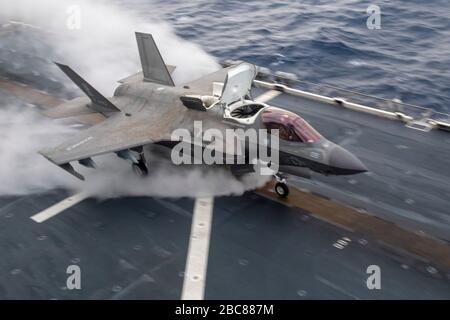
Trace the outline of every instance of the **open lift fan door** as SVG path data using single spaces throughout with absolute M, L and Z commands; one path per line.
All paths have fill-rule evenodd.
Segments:
M 220 100 L 226 104 L 230 104 L 239 100 L 243 98 L 247 95 L 251 88 L 254 79 L 256 75 L 256 69 L 254 65 L 247 63 L 242 63 L 229 70 L 226 78 Z

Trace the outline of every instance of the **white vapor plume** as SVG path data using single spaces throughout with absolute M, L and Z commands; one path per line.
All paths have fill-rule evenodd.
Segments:
M 83 187 L 83 191 L 96 198 L 106 198 L 119 197 L 124 195 L 135 196 L 186 197 L 231 195 L 240 195 L 246 191 L 263 186 L 271 177 L 255 175 L 248 175 L 239 180 L 233 176 L 225 168 L 204 166 L 200 167 L 184 166 L 176 166 L 161 158 L 156 154 L 151 154 L 152 158 L 149 175 L 145 177 L 138 177 L 132 171 L 130 166 L 122 160 L 110 158 L 96 159 L 99 169 L 89 169 L 77 168 L 87 176 L 87 182 Z M 162 161 L 156 165 L 153 160 Z
M 26 43 L 23 50 L 50 61 L 55 60 L 69 65 L 103 94 L 110 97 L 117 85 L 116 81 L 141 70 L 134 31 L 152 33 L 166 63 L 175 66 L 174 80 L 179 85 L 220 68 L 215 60 L 198 46 L 176 36 L 171 26 L 155 17 L 141 18 L 127 8 L 114 6 L 109 1 L 75 0 L 1 0 L 0 5 L 0 19 L 18 21 L 29 24 L 45 33 L 45 39 L 36 39 L 36 43 L 45 40 L 51 49 L 43 51 L 43 46 Z M 38 115 L 37 110 L 9 104 L 0 106 L 0 195 L 38 192 L 60 187 L 87 192 L 98 198 L 116 197 L 129 195 L 138 196 L 151 195 L 169 197 L 238 194 L 261 185 L 267 181 L 267 177 L 247 177 L 239 181 L 226 170 L 215 168 L 200 170 L 196 168 L 177 168 L 169 164 L 160 166 L 148 177 L 143 179 L 133 176 L 130 165 L 113 154 L 94 158 L 98 165 L 96 170 L 87 169 L 75 164 L 75 168 L 88 178 L 86 182 L 81 182 L 63 170 L 52 164 L 37 153 L 41 149 L 57 145 L 66 136 L 74 133 L 75 129 Z M 55 66 L 49 63 L 48 75 L 59 75 L 58 79 L 66 79 Z M 63 85 L 79 95 L 83 95 L 67 78 Z M 72 15 L 79 13 L 79 29 L 76 20 Z M 31 62 L 29 69 L 34 70 Z
M 62 170 L 50 163 L 37 152 L 47 145 L 57 143 L 58 139 L 70 136 L 75 130 L 54 120 L 47 119 L 41 116 L 38 111 L 26 106 L 19 106 L 15 105 L 1 105 L 0 111 L 0 195 L 23 194 L 27 194 L 35 192 L 40 192 L 59 187 L 70 188 L 75 188 L 79 183 L 66 174 L 62 174 Z
M 203 195 L 239 195 L 246 191 L 264 185 L 270 177 L 253 175 L 237 179 L 227 170 L 217 167 L 195 167 L 190 166 L 180 167 L 173 165 L 168 159 L 157 153 L 149 152 L 146 157 L 150 160 L 150 175 L 146 177 L 138 177 L 132 172 L 130 164 L 112 154 L 103 155 L 95 158 L 98 168 L 94 169 L 85 168 L 75 163 L 74 168 L 86 177 L 86 181 L 82 182 L 53 164 L 37 152 L 47 147 L 55 145 L 62 140 L 77 132 L 76 128 L 70 126 L 66 123 L 43 117 L 37 109 L 15 104 L 0 105 L 0 186 L 0 195 L 22 195 L 46 191 L 56 188 L 64 188 L 78 192 L 86 192 L 93 197 L 104 199 L 113 197 L 130 196 L 191 197 Z
M 218 69 L 218 65 L 214 58 L 209 55 L 198 46 L 176 36 L 171 26 L 165 22 L 154 17 L 143 20 L 125 8 L 116 6 L 107 1 L 77 0 L 12 0 L 2 0 L 0 4 L 0 16 L 9 20 L 20 21 L 42 29 L 53 34 L 54 40 L 54 56 L 44 57 L 51 60 L 58 59 L 63 59 L 62 63 L 70 65 L 104 94 L 111 95 L 116 85 L 116 81 L 135 73 L 141 69 L 134 31 L 152 33 L 166 63 L 177 67 L 174 73 L 176 83 L 183 83 Z

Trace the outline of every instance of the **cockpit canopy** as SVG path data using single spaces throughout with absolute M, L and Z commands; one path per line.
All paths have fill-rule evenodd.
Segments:
M 310 125 L 306 121 L 296 114 L 285 110 L 273 107 L 269 107 L 262 112 L 262 120 L 267 129 L 271 132 L 271 130 L 278 129 L 279 131 L 279 138 L 283 140 L 298 142 L 315 142 L 323 137 Z

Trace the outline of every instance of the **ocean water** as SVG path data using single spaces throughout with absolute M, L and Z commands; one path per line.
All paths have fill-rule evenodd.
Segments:
M 220 60 L 227 59 L 241 59 L 276 70 L 294 73 L 302 80 L 328 84 L 390 99 L 399 99 L 404 102 L 431 108 L 446 112 L 450 112 L 450 0 L 398 0 L 364 1 L 360 0 L 254 1 L 241 1 L 231 0 L 215 1 L 195 0 L 191 1 L 173 0 L 169 1 L 147 0 L 115 0 L 116 4 L 134 12 L 146 20 L 162 19 L 168 22 L 179 36 L 200 45 L 203 49 Z M 371 4 L 378 5 L 381 11 L 380 29 L 368 29 L 366 22 L 369 16 L 365 9 Z

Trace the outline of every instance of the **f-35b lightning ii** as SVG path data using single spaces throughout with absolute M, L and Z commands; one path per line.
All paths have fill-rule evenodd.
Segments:
M 350 175 L 368 171 L 361 161 L 348 151 L 325 138 L 297 114 L 252 100 L 250 92 L 257 70 L 256 66 L 245 62 L 227 67 L 181 86 L 176 86 L 171 76 L 174 67 L 165 64 L 151 34 L 136 33 L 136 37 L 143 71 L 119 81 L 113 97 L 107 98 L 103 96 L 69 67 L 62 64 L 56 64 L 87 96 L 74 99 L 56 107 L 51 112 L 52 116 L 62 118 L 95 113 L 103 116 L 104 120 L 78 133 L 58 146 L 40 152 L 44 157 L 80 179 L 85 179 L 70 163 L 75 162 L 87 167 L 97 166 L 91 157 L 107 153 L 114 153 L 131 162 L 135 172 L 144 176 L 150 170 L 144 154 L 151 144 L 172 150 L 186 141 L 174 141 L 171 133 L 181 128 L 195 134 L 195 123 L 201 122 L 203 130 L 212 129 L 223 131 L 227 129 L 253 129 L 264 130 L 272 137 L 271 133 L 276 131 L 279 138 L 277 148 L 278 156 L 276 166 L 279 171 L 273 173 L 277 180 L 275 191 L 281 197 L 287 196 L 289 192 L 284 174 L 306 177 L 313 171 L 328 175 Z M 250 158 L 250 153 L 245 150 L 239 154 L 233 152 L 232 157 L 240 157 L 241 163 L 223 163 L 236 175 L 246 174 L 254 171 L 255 158 Z M 215 157 L 219 152 L 225 157 L 231 156 L 225 147 L 215 148 Z M 210 141 L 200 140 L 203 150 Z M 269 163 L 268 167 L 274 167 L 275 163 Z

